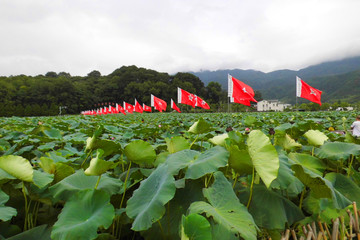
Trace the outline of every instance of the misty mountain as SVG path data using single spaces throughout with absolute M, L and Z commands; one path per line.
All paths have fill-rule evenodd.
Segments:
M 249 85 L 255 90 L 260 91 L 264 99 L 279 99 L 291 103 L 295 103 L 295 80 L 297 75 L 310 85 L 323 91 L 322 99 L 325 101 L 346 100 L 350 102 L 360 101 L 360 90 L 359 86 L 360 74 L 360 56 L 336 61 L 326 62 L 308 67 L 297 71 L 291 70 L 279 70 L 267 73 L 254 70 L 229 69 L 213 71 L 190 72 L 202 80 L 206 85 L 210 82 L 218 82 L 222 85 L 223 89 L 227 89 L 227 75 L 229 74 Z

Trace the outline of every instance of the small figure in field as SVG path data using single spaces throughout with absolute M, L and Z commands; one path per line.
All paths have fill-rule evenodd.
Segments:
M 353 136 L 358 137 L 360 137 L 360 116 L 359 114 L 356 118 L 356 121 L 353 122 L 351 126 Z

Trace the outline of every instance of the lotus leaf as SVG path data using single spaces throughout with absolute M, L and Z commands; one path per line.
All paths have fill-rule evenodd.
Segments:
M 209 138 L 209 142 L 213 143 L 215 145 L 219 145 L 225 147 L 225 142 L 226 144 L 225 139 L 227 139 L 229 137 L 228 134 L 229 133 L 225 133 L 214 137 L 210 139 Z
M 188 131 L 195 134 L 200 134 L 209 132 L 212 129 L 210 123 L 206 121 L 201 117 L 201 118 L 190 127 Z
M 170 154 L 190 148 L 190 145 L 188 141 L 184 138 L 180 136 L 175 136 L 177 137 L 167 138 L 165 140 L 167 145 L 168 151 Z
M 124 153 L 129 160 L 137 164 L 150 164 L 155 160 L 156 156 L 155 150 L 154 149 L 151 145 L 151 144 L 142 140 L 135 140 L 130 143 L 125 147 L 124 152 Z
M 182 219 L 181 228 L 181 239 L 184 240 L 207 240 L 212 239 L 210 223 L 208 222 L 206 218 L 198 214 L 191 214 L 187 216 L 183 215 Z
M 328 142 L 321 146 L 319 150 L 317 152 L 316 150 L 316 155 L 320 158 L 332 160 L 339 160 L 343 159 L 344 160 L 348 159 L 351 155 L 358 156 L 360 153 L 360 145 L 355 144 L 351 143 L 337 142 Z
M 23 181 L 29 182 L 33 182 L 33 169 L 29 161 L 21 156 L 8 155 L 6 156 L 1 156 L 0 159 L 0 168 L 10 175 L 19 179 Z
M 57 240 L 57 239 L 61 240 L 82 239 L 86 240 L 91 239 L 95 239 L 97 236 L 97 229 L 100 227 L 108 228 L 112 223 L 115 213 L 113 205 L 110 202 L 110 196 L 105 192 L 98 190 L 85 190 L 77 193 L 68 201 L 66 203 L 62 211 L 58 217 L 58 221 L 54 225 L 51 234 L 51 238 Z
M 170 200 L 174 197 L 176 189 L 175 184 L 175 180 L 168 170 L 168 166 L 166 164 L 162 164 L 146 179 L 142 181 L 139 188 L 134 191 L 133 195 L 127 202 L 126 213 L 129 217 L 134 219 L 132 226 L 133 231 L 141 231 L 149 229 L 153 223 L 159 220 L 164 215 L 165 211 L 164 205 Z
M 11 219 L 12 217 L 17 215 L 17 211 L 16 209 L 11 207 L 5 206 L 5 203 L 9 200 L 9 196 L 1 190 L 0 191 L 0 220 L 5 221 L 7 221 Z
M 255 169 L 267 187 L 269 187 L 272 181 L 277 178 L 280 164 L 277 152 L 275 148 L 271 143 L 268 137 L 264 133 L 259 130 L 254 130 L 250 132 L 247 142 L 249 154 L 252 160 L 253 166 L 254 164 Z
M 101 158 L 104 153 L 104 151 L 100 149 L 98 149 L 97 152 L 97 154 L 95 158 L 91 159 L 89 167 L 84 171 L 85 175 L 96 176 L 102 175 L 104 173 L 115 166 L 115 163 L 113 162 L 106 161 L 102 159 Z
M 225 148 L 218 146 L 216 146 L 206 151 L 200 155 L 192 161 L 190 163 L 186 172 L 185 177 L 187 179 L 196 179 L 201 177 L 209 173 L 210 173 L 214 172 L 218 170 L 218 168 L 223 167 L 228 163 L 229 153 Z
M 323 133 L 318 130 L 308 130 L 304 135 L 307 139 L 309 143 L 310 144 L 314 146 L 320 146 L 324 144 L 324 142 L 328 140 L 328 137 Z
M 222 172 L 216 172 L 214 175 L 214 184 L 209 188 L 203 189 L 203 193 L 205 197 L 209 202 L 209 203 L 201 201 L 193 202 L 189 207 L 190 213 L 206 213 L 207 218 L 213 217 L 214 221 L 221 225 L 225 228 L 234 233 L 238 233 L 243 239 L 256 239 L 256 230 L 257 228 L 252 217 L 245 206 L 241 204 L 235 194 L 229 181 L 225 177 Z

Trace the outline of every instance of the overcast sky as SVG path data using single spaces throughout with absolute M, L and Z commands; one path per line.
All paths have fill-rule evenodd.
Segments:
M 121 66 L 134 65 L 172 74 L 181 71 L 215 70 L 222 69 L 253 69 L 267 72 L 286 68 L 296 70 L 325 61 L 342 59 L 351 56 L 360 56 L 360 0 L 125 0 L 0 0 L 0 76 L 5 76 L 22 74 L 31 75 L 44 74 L 49 71 L 62 72 L 83 76 L 96 69 L 105 76 Z

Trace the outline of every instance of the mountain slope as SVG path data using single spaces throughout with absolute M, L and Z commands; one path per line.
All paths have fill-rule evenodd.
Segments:
M 327 62 L 305 68 L 298 71 L 288 70 L 281 70 L 265 73 L 260 71 L 235 69 L 231 70 L 204 71 L 200 72 L 191 72 L 200 78 L 206 85 L 211 81 L 218 82 L 222 85 L 223 89 L 227 89 L 227 73 L 251 86 L 256 90 L 260 91 L 264 99 L 280 99 L 291 103 L 295 102 L 295 79 L 297 75 L 314 87 L 323 91 L 323 100 L 327 101 L 331 100 L 346 99 L 351 102 L 360 100 L 360 96 L 359 88 L 359 83 L 357 82 L 359 78 L 359 72 L 355 71 L 360 69 L 360 57 L 354 57 L 336 61 Z

